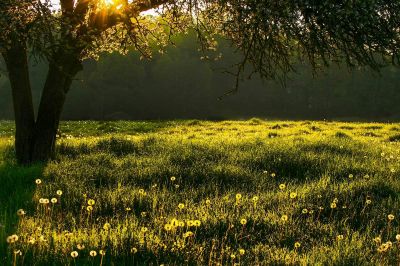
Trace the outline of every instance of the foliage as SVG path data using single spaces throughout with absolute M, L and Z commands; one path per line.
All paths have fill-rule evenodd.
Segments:
M 19 236 L 18 241 L 9 245 L 7 261 L 21 262 L 73 264 L 86 265 L 102 263 L 175 264 L 279 264 L 340 264 L 393 265 L 399 262 L 399 230 L 398 217 L 400 184 L 398 180 L 399 162 L 399 143 L 387 141 L 387 136 L 395 134 L 398 130 L 395 124 L 271 121 L 252 119 L 248 121 L 175 121 L 149 124 L 147 134 L 139 130 L 143 125 L 133 122 L 121 122 L 109 123 L 116 131 L 99 135 L 98 128 L 105 123 L 89 122 L 67 122 L 62 124 L 58 158 L 43 168 L 43 174 L 32 175 L 22 171 L 12 175 L 27 175 L 32 186 L 39 177 L 31 202 L 25 203 L 19 202 L 4 207 L 16 217 L 16 211 L 22 207 L 28 213 L 20 217 L 14 232 Z M 10 133 L 5 133 L 0 144 L 6 148 Z M 12 223 L 6 223 L 6 232 L 11 235 Z M 11 124 L 2 124 L 5 132 L 10 132 Z M 13 160 L 8 156 L 2 162 L 13 165 Z M 346 134 L 346 138 L 336 138 L 337 131 Z M 24 189 L 25 184 L 15 184 L 15 190 Z M 98 256 L 90 257 L 90 250 L 95 250 Z M 21 255 L 12 255 L 16 250 L 22 251 Z M 365 135 L 368 130 L 376 135 Z M 279 133 L 271 138 L 269 133 Z

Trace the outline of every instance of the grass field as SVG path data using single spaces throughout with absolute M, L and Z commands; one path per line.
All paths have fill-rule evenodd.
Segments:
M 268 121 L 252 119 L 247 121 L 226 121 L 218 122 L 196 121 L 142 122 L 65 122 L 61 126 L 57 160 L 46 165 L 20 167 L 15 164 L 12 147 L 13 122 L 0 122 L 0 248 L 2 265 L 149 265 L 316 265 L 398 265 L 400 261 L 400 200 L 400 142 L 400 124 L 379 124 L 299 121 Z M 18 216 L 18 209 L 23 209 L 27 214 Z M 19 240 L 12 242 L 17 238 L 6 238 L 15 233 Z

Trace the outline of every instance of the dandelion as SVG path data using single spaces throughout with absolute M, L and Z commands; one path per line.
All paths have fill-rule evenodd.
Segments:
M 97 252 L 95 250 L 91 250 L 89 253 L 90 256 L 93 257 L 97 256 Z
M 87 203 L 88 203 L 89 206 L 93 206 L 95 204 L 95 200 L 91 199 L 89 199 Z
M 284 190 L 286 187 L 286 185 L 282 183 L 282 184 L 279 185 L 279 189 L 282 190 Z
M 14 234 L 12 235 L 7 237 L 7 243 L 11 244 L 17 242 L 19 238 L 18 235 Z
M 185 205 L 183 203 L 179 203 L 181 204 L 178 204 L 178 208 L 181 210 L 185 208 Z
M 43 204 L 49 204 L 50 200 L 49 202 L 49 199 L 45 198 L 44 200 L 43 198 Z
M 276 175 L 277 174 L 273 173 L 272 172 L 271 177 L 275 177 Z
M 308 210 L 307 209 L 303 209 L 302 212 L 303 214 L 307 214 L 308 212 Z
M 349 178 L 353 178 L 353 174 L 349 174 L 348 178 L 349 176 Z
M 85 245 L 83 244 L 77 244 L 77 249 L 79 250 L 83 250 L 85 247 Z
M 376 237 L 372 240 L 377 244 L 380 244 L 381 242 L 381 237 Z
M 100 250 L 99 253 L 99 254 L 103 256 L 107 253 L 103 250 Z
M 93 209 L 93 207 L 91 206 L 87 206 L 86 208 L 88 212 L 91 212 Z
M 29 237 L 27 243 L 29 244 L 33 244 L 31 245 L 35 244 L 36 241 L 34 237 Z
M 395 169 L 393 168 L 392 167 L 390 171 L 392 172 L 390 173 L 395 173 Z
M 299 242 L 295 242 L 294 246 L 296 249 L 300 247 L 301 245 L 301 243 Z
M 19 209 L 17 212 L 17 215 L 20 216 L 20 217 L 25 215 L 26 213 L 23 209 Z
M 70 256 L 74 258 L 78 257 L 78 252 L 76 251 L 72 251 L 70 255 L 72 255 Z
M 259 198 L 258 196 L 254 196 L 252 199 L 252 200 L 254 203 L 258 202 Z
M 201 221 L 199 220 L 195 220 L 194 222 L 194 226 L 197 227 L 199 227 L 201 225 Z
M 177 177 L 173 176 L 169 179 L 173 182 L 177 179 L 175 178 Z
M 189 231 L 184 234 L 184 238 L 186 238 L 190 237 L 194 235 L 193 232 Z
M 388 247 L 389 248 L 390 248 L 394 245 L 393 244 L 391 241 L 387 241 L 386 244 Z
M 35 182 L 38 186 L 39 185 L 42 183 L 42 180 L 40 179 L 36 179 Z
M 232 254 L 230 255 L 231 259 L 235 259 L 236 258 L 235 254 Z
M 263 173 L 264 174 L 268 174 L 268 171 L 264 170 Z
M 242 225 L 246 225 L 247 224 L 247 220 L 243 218 L 243 219 L 240 220 L 240 222 Z
M 295 192 L 291 192 L 290 194 L 290 198 L 293 199 L 295 199 L 297 197 L 297 193 Z
M 145 193 L 144 189 L 139 189 L 139 194 L 143 194 L 142 195 Z
M 108 231 L 111 227 L 110 223 L 106 223 L 103 225 L 103 229 L 107 231 L 107 229 Z
M 282 221 L 285 222 L 288 220 L 288 216 L 286 215 L 282 215 L 281 218 Z
M 126 207 L 126 209 L 124 209 L 128 212 L 132 210 L 131 209 L 130 207 Z
M 388 217 L 389 222 L 390 221 L 394 220 L 395 216 L 393 214 L 389 214 Z
M 369 205 L 373 202 L 369 199 L 367 201 L 366 199 L 366 204 Z
M 182 221 L 179 221 L 178 224 L 179 227 L 184 227 L 185 225 L 186 224 Z
M 333 201 L 333 203 L 338 203 L 338 199 L 336 198 L 334 198 Z
M 63 193 L 63 191 L 61 190 L 57 190 L 56 194 L 59 196 L 61 196 Z
M 148 230 L 148 228 L 146 227 L 142 227 L 141 230 L 142 233 L 146 233 Z
M 242 196 L 239 192 L 238 195 L 237 193 L 235 197 L 238 202 L 242 197 Z
M 238 250 L 240 255 L 243 256 L 245 254 L 245 250 L 244 249 L 240 249 Z
M 132 247 L 131 249 L 131 253 L 136 254 L 138 250 L 137 249 L 136 247 Z
M 337 237 L 336 237 L 338 241 L 343 240 L 344 236 L 342 235 L 337 235 Z
M 330 206 L 332 208 L 330 209 L 335 209 L 337 206 L 335 202 L 332 202 Z
M 58 200 L 57 199 L 57 198 L 52 198 L 51 201 L 51 203 L 55 204 L 55 202 L 56 204 Z
M 212 204 L 211 203 L 211 200 L 210 199 L 206 199 L 205 203 L 208 205 Z

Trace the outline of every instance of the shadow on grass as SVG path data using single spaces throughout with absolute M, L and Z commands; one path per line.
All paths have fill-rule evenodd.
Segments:
M 7 244 L 5 240 L 7 236 L 15 232 L 18 221 L 16 213 L 18 209 L 31 210 L 32 208 L 32 198 L 35 187 L 35 183 L 34 180 L 41 177 L 43 171 L 44 165 L 40 164 L 34 165 L 27 167 L 17 165 L 15 159 L 13 147 L 9 146 L 5 148 L 0 147 L 0 152 L 3 157 L 0 157 L 0 220 L 0 264 L 7 265 L 7 261 L 9 258 L 7 256 Z

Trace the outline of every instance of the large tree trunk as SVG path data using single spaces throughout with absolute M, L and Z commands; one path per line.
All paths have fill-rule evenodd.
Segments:
M 66 95 L 70 88 L 74 77 L 82 68 L 81 63 L 72 55 L 62 55 L 54 62 L 50 63 L 49 68 L 40 103 L 34 133 L 34 140 L 32 154 L 32 161 L 46 161 L 55 157 L 55 147 L 57 131 L 59 126 L 60 118 L 66 97 Z
M 8 71 L 8 75 L 12 89 L 13 102 L 16 128 L 15 139 L 16 159 L 21 164 L 27 164 L 31 162 L 33 135 L 33 130 L 35 122 L 34 110 L 29 75 L 29 68 L 28 64 L 26 46 L 24 42 L 14 41 L 11 48 L 3 53 L 3 55 Z

